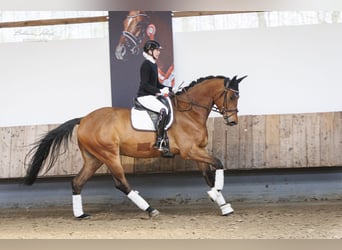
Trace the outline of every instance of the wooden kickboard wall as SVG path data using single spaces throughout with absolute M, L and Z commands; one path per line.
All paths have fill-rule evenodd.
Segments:
M 239 125 L 231 127 L 225 125 L 221 117 L 209 118 L 207 123 L 209 138 L 208 151 L 221 160 L 226 168 L 237 170 L 244 169 L 287 168 L 327 167 L 342 166 L 342 112 L 328 112 L 326 113 L 316 113 L 276 115 L 257 115 L 239 116 Z M 29 126 L 6 127 L 0 128 L 0 179 L 25 177 L 26 171 L 25 157 L 35 141 L 48 131 L 59 125 L 33 125 Z M 173 159 L 136 159 L 128 157 L 121 157 L 126 173 L 153 173 L 170 172 L 193 171 L 198 169 L 192 161 L 186 161 L 177 156 Z M 73 136 L 68 152 L 64 153 L 49 172 L 42 171 L 41 175 L 48 176 L 68 176 L 77 174 L 82 165 L 82 160 L 75 136 Z M 109 173 L 106 166 L 102 166 L 97 173 Z

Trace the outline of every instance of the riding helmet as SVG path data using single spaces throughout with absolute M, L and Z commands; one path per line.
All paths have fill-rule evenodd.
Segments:
M 145 44 L 143 49 L 145 50 L 143 51 L 147 53 L 150 50 L 158 49 L 162 49 L 161 45 L 156 41 L 154 40 L 148 40 Z

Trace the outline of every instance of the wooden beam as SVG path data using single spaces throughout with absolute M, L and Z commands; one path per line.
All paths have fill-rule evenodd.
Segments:
M 15 21 L 11 22 L 0 22 L 0 28 L 15 28 L 22 27 L 37 26 L 58 25 L 77 24 L 84 23 L 103 22 L 107 22 L 109 18 L 108 16 L 98 16 L 96 17 L 89 17 L 67 18 L 54 19 L 38 20 Z M 173 11 L 172 16 L 176 18 L 180 17 L 201 16 L 206 15 L 229 14 L 244 13 L 254 12 L 252 11 Z
M 38 20 L 21 21 L 9 22 L 0 22 L 0 28 L 15 28 L 20 27 L 35 26 L 56 25 L 77 24 L 84 23 L 103 22 L 107 22 L 108 20 L 108 16 L 98 16 L 96 17 L 86 17 L 76 18 L 58 19 Z
M 244 13 L 259 12 L 257 11 L 173 11 L 172 13 L 173 17 L 177 18 L 178 17 L 183 17 L 198 16 L 211 15 L 228 14 L 235 14 Z

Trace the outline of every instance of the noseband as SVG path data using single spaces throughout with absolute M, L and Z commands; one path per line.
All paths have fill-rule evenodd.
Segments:
M 225 87 L 224 91 L 216 98 L 215 97 L 214 102 L 223 95 L 224 95 L 224 99 L 223 104 L 221 108 L 213 105 L 212 110 L 213 111 L 221 114 L 226 121 L 232 116 L 239 111 L 237 110 L 239 109 L 228 109 L 227 106 L 228 102 L 227 98 L 227 94 L 229 90 L 233 92 L 235 97 L 235 98 L 239 97 L 239 91 L 234 90 L 230 88 Z M 230 115 L 226 114 L 229 113 L 230 113 Z
M 130 50 L 132 55 L 136 55 L 138 54 L 140 49 L 139 47 L 144 37 L 144 32 L 142 32 L 137 36 L 127 31 L 122 31 L 122 35 L 126 38 L 125 44 L 128 49 Z M 149 16 L 146 14 L 137 14 L 135 15 L 125 17 L 128 18 L 136 18 L 140 16 L 147 17 Z

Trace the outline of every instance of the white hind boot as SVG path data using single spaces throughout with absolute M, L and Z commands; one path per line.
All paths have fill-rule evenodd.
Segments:
M 159 215 L 159 211 L 153 208 L 139 195 L 138 191 L 132 190 L 128 193 L 127 197 L 141 209 L 141 210 L 146 211 L 147 211 L 150 217 L 154 217 Z

